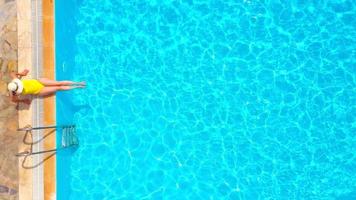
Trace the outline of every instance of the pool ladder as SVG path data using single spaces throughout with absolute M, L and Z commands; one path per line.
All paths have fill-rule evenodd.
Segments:
M 31 146 L 30 151 L 26 151 L 22 152 L 16 154 L 16 156 L 27 156 L 52 152 L 56 152 L 57 150 L 72 147 L 78 146 L 79 144 L 78 137 L 77 139 L 76 133 L 76 129 L 75 125 L 52 126 L 48 126 L 34 127 L 28 125 L 27 126 L 23 128 L 19 128 L 18 131 L 26 131 L 26 134 L 30 132 L 30 135 L 33 130 L 53 129 L 61 129 L 62 131 L 61 142 L 61 146 L 62 147 L 49 150 L 47 150 L 36 152 L 32 152 L 32 143 L 30 144 Z

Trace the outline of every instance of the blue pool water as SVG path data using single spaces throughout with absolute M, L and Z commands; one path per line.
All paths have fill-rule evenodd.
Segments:
M 121 0 L 65 0 L 56 2 L 56 79 L 86 80 L 88 84 L 86 89 L 60 93 L 57 97 L 57 124 L 75 123 L 77 127 L 80 147 L 57 154 L 57 198 L 61 200 L 176 199 L 352 199 L 356 199 L 356 164 L 355 160 L 356 134 L 356 2 L 349 0 L 321 1 L 285 0 L 165 0 Z

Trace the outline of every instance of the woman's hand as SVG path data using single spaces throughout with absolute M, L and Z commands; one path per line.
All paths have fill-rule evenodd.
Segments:
M 28 69 L 24 69 L 22 73 L 24 73 L 26 76 L 29 72 L 29 70 Z

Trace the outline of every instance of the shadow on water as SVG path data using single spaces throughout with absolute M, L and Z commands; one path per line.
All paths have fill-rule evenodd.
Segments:
M 355 191 L 341 195 L 337 197 L 336 196 L 336 200 L 347 200 L 356 199 L 356 191 Z
M 78 147 L 68 148 L 57 151 L 56 160 L 56 168 L 57 180 L 56 178 L 57 186 L 57 199 L 68 199 L 71 194 L 70 184 L 72 179 L 71 172 L 72 159 L 74 154 Z M 74 102 L 73 93 L 69 92 L 58 93 L 56 100 L 56 113 L 57 125 L 62 124 L 75 124 L 74 113 L 84 110 L 86 110 L 90 107 L 86 105 L 75 105 L 78 103 Z M 61 131 L 57 131 L 56 140 L 57 138 L 57 149 L 61 144 L 63 132 Z

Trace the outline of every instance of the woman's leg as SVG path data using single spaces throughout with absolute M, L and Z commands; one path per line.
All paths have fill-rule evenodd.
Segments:
M 39 94 L 38 92 L 38 95 L 43 97 L 44 96 L 49 96 L 54 94 L 58 91 L 62 91 L 69 90 L 77 88 L 82 88 L 85 86 L 53 86 L 49 87 L 44 87 L 40 92 Z
M 42 83 L 45 86 L 65 86 L 76 85 L 80 85 L 84 86 L 85 84 L 85 82 L 80 82 L 66 81 L 68 80 L 62 81 L 57 81 L 46 78 L 41 78 L 37 80 Z

